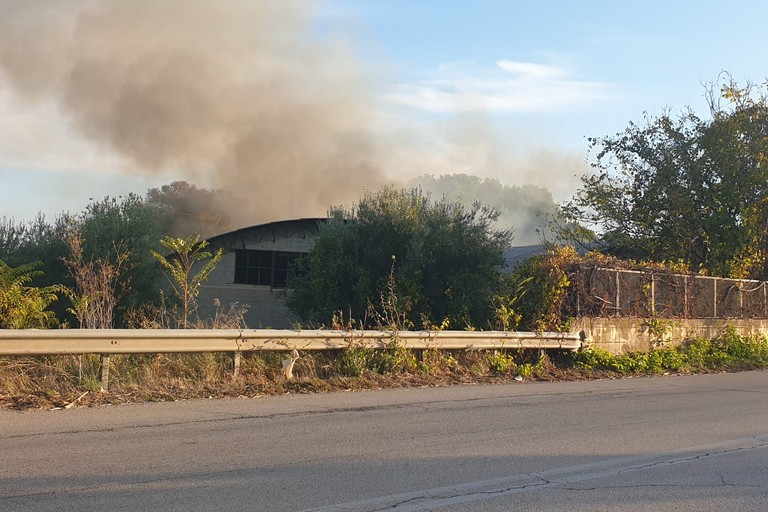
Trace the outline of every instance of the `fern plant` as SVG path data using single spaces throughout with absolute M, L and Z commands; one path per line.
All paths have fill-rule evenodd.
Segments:
M 27 285 L 35 278 L 44 274 L 39 270 L 40 262 L 26 264 L 13 268 L 0 259 L 0 328 L 9 329 L 38 328 L 47 328 L 53 326 L 56 322 L 55 314 L 45 308 L 58 299 L 58 293 L 62 291 L 62 286 L 32 287 Z

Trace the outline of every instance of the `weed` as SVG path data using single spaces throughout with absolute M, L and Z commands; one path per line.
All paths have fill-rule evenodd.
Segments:
M 351 346 L 339 353 L 334 360 L 332 364 L 333 369 L 341 376 L 350 377 L 358 377 L 368 370 L 372 354 L 372 350 L 364 347 L 356 346 Z
M 458 369 L 460 364 L 452 352 L 439 350 L 435 348 L 429 348 L 421 352 L 421 356 L 417 364 L 418 370 L 423 373 L 429 375 L 435 375 L 442 372 L 449 372 Z
M 371 360 L 371 368 L 375 371 L 381 374 L 410 372 L 416 370 L 418 366 L 418 362 L 413 351 L 406 348 L 400 344 L 397 340 L 393 340 L 386 349 L 383 349 L 374 351 Z
M 527 277 L 516 284 L 514 292 L 509 294 L 495 295 L 492 299 L 492 304 L 497 325 L 495 327 L 500 330 L 504 331 L 517 330 L 523 319 L 518 303 L 523 298 L 527 291 L 524 287 L 533 280 L 533 277 Z
M 488 364 L 491 370 L 492 371 L 497 374 L 506 374 L 514 372 L 517 368 L 517 364 L 515 362 L 514 357 L 510 355 L 505 351 L 492 351 L 488 356 Z
M 653 340 L 653 344 L 656 346 L 661 346 L 668 342 L 672 331 L 676 324 L 675 320 L 669 319 L 663 319 L 653 316 L 644 321 L 642 328 L 646 330 L 651 336 Z
M 530 378 L 534 373 L 534 366 L 530 363 L 524 363 L 517 367 L 517 374 L 521 377 L 526 378 Z
M 615 359 L 613 355 L 606 350 L 595 347 L 591 347 L 579 352 L 574 355 L 574 362 L 578 368 L 587 370 L 604 369 L 611 369 Z

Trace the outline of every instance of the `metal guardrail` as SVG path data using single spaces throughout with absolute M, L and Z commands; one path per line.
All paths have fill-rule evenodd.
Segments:
M 0 330 L 0 356 L 101 354 L 101 385 L 103 390 L 108 390 L 110 363 L 110 355 L 120 354 L 234 352 L 233 371 L 238 374 L 242 352 L 260 351 L 331 350 L 353 347 L 386 348 L 396 340 L 399 345 L 409 349 L 552 349 L 575 350 L 581 346 L 581 338 L 578 334 L 546 332 L 542 333 L 493 331 L 401 331 L 397 332 L 360 330 L 342 331 L 316 330 L 253 330 L 241 329 L 219 330 L 195 330 L 72 329 L 68 330 Z M 299 354 L 283 361 L 283 370 L 290 379 L 293 365 Z
M 0 330 L 0 355 L 55 355 L 95 353 L 105 354 L 216 352 L 229 352 L 344 349 L 353 346 L 373 348 L 387 348 L 395 338 L 401 346 L 411 349 L 516 349 L 552 349 L 575 350 L 582 346 L 579 334 L 550 332 L 480 331 L 401 331 L 397 332 L 361 330 L 341 331 L 319 330 L 275 330 L 269 329 L 181 330 L 79 329 L 59 330 Z

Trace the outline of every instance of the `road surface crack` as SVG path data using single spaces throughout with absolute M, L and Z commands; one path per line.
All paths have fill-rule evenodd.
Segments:
M 380 512 L 388 510 L 394 510 L 405 505 L 419 502 L 425 500 L 435 501 L 436 500 L 453 500 L 457 498 L 476 496 L 485 496 L 502 495 L 514 491 L 521 491 L 526 489 L 551 485 L 551 482 L 534 474 L 527 474 L 526 476 L 540 481 L 531 483 L 521 485 L 509 486 L 505 488 L 489 490 L 478 490 L 466 492 L 462 492 L 439 494 L 427 494 L 410 498 L 387 506 L 382 508 L 373 509 L 369 512 Z

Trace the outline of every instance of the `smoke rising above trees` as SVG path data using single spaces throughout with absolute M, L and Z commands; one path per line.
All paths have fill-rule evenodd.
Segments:
M 557 206 L 548 190 L 533 185 L 515 186 L 502 185 L 498 180 L 463 174 L 449 174 L 436 177 L 432 175 L 424 175 L 408 181 L 408 187 L 419 187 L 437 200 L 444 197 L 452 201 L 458 201 L 466 208 L 470 208 L 477 201 L 497 211 L 499 215 L 496 224 L 501 228 L 514 230 L 514 245 L 530 245 L 540 243 L 542 239 L 549 239 L 548 220 L 557 213 Z
M 82 136 L 133 161 L 138 172 L 165 173 L 176 169 L 207 186 L 238 191 L 232 214 L 248 218 L 246 223 L 325 211 L 328 204 L 356 199 L 362 189 L 384 183 L 376 162 L 376 147 L 366 128 L 376 105 L 359 67 L 343 42 L 308 37 L 310 18 L 304 3 L 237 0 L 225 2 L 148 1 L 122 2 L 91 1 L 33 2 L 0 1 L 0 74 L 4 74 L 16 92 L 30 102 L 53 101 Z
M 185 180 L 203 187 L 231 192 L 227 214 L 232 226 L 239 227 L 277 219 L 324 215 L 329 205 L 352 203 L 369 190 L 427 172 L 472 168 L 484 175 L 503 176 L 517 183 L 550 172 L 559 172 L 556 158 L 509 158 L 490 125 L 482 129 L 462 115 L 447 121 L 455 134 L 436 132 L 391 111 L 378 70 L 355 54 L 355 42 L 338 33 L 321 34 L 315 27 L 311 2 L 234 0 L 226 2 L 148 1 L 65 0 L 56 2 L 0 0 L 0 95 L 21 97 L 27 106 L 51 108 L 71 133 L 97 152 L 126 161 L 119 171 Z M 40 153 L 37 147 L 14 154 Z

